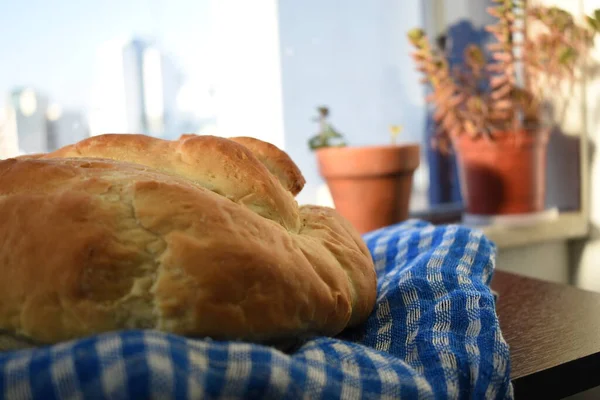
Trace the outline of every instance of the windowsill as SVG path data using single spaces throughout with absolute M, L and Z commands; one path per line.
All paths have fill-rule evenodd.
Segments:
M 534 225 L 517 227 L 510 227 L 499 225 L 494 225 L 475 228 L 480 230 L 500 248 L 509 248 L 530 245 L 547 242 L 563 240 L 568 240 L 585 237 L 588 233 L 589 227 L 588 222 L 583 213 L 579 212 L 562 212 L 557 218 L 550 221 L 538 223 Z M 411 217 L 428 221 L 434 224 L 443 224 L 462 223 L 461 218 L 461 208 L 456 205 L 448 205 L 438 209 L 412 213 Z
M 500 248 L 508 248 L 538 244 L 555 241 L 563 241 L 585 237 L 588 233 L 589 227 L 588 221 L 584 212 L 560 212 L 558 217 L 549 221 L 537 223 L 533 225 L 516 227 L 512 226 L 493 225 L 475 228 L 480 230 Z M 409 217 L 426 221 L 436 225 L 445 224 L 463 224 L 462 219 L 463 208 L 461 204 L 455 204 L 451 203 L 411 212 Z M 423 207 L 425 196 L 424 192 L 414 191 L 411 207 Z M 324 187 L 320 204 L 334 207 L 326 185 Z M 323 198 L 328 201 L 323 204 Z
M 588 234 L 589 228 L 588 222 L 583 213 L 577 212 L 566 212 L 561 214 L 554 220 L 524 227 L 513 227 L 491 226 L 480 228 L 489 239 L 496 243 L 499 248 L 506 248 L 530 245 L 540 243 L 581 238 L 585 237 Z

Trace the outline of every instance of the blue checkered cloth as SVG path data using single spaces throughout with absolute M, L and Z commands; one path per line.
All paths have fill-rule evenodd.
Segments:
M 345 332 L 337 338 L 318 337 L 308 341 L 289 354 L 264 346 L 246 343 L 197 340 L 151 331 L 129 331 L 106 334 L 35 350 L 23 350 L 0 354 L 0 394 L 6 399 L 171 399 L 199 398 L 292 399 L 398 399 L 507 399 L 514 398 L 509 378 L 509 350 L 499 328 L 493 295 L 488 286 L 493 270 L 496 247 L 480 233 L 460 226 L 436 227 L 420 221 L 410 221 L 367 234 L 365 238 L 375 262 L 378 278 L 377 304 L 371 316 L 363 326 Z

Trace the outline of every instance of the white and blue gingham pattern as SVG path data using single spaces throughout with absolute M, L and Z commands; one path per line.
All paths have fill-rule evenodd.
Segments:
M 494 298 L 488 286 L 493 271 L 495 246 L 478 232 L 459 226 L 436 227 L 419 221 L 410 221 L 365 235 L 376 265 L 379 291 L 376 306 L 368 321 L 362 326 L 345 332 L 337 338 L 314 338 L 289 354 L 264 346 L 245 343 L 190 339 L 152 331 L 129 331 L 101 335 L 46 348 L 0 353 L 0 394 L 6 399 L 175 399 L 194 398 L 295 399 L 417 399 L 509 399 L 513 397 L 509 376 L 509 351 L 500 331 L 494 305 Z

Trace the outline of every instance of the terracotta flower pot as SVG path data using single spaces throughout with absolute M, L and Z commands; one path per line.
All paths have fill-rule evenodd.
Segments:
M 316 153 L 320 171 L 328 185 L 337 211 L 351 222 L 361 234 L 406 220 L 408 215 L 413 174 L 420 162 L 420 150 L 418 145 L 402 145 L 397 146 L 349 147 L 319 149 Z
M 546 179 L 546 156 L 549 135 L 547 131 L 522 131 L 515 133 L 499 133 L 494 135 L 493 141 L 482 138 L 473 139 L 467 135 L 462 135 L 453 141 L 453 146 L 457 154 L 461 188 L 467 214 L 487 216 L 541 212 L 545 209 Z

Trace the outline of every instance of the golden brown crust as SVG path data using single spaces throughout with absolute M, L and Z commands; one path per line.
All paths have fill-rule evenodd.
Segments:
M 272 144 L 268 143 L 249 137 L 232 137 L 231 140 L 244 146 L 252 152 L 258 160 L 262 162 L 272 174 L 276 176 L 285 188 L 295 196 L 302 190 L 306 182 L 300 170 L 287 154 Z
M 300 170 L 292 160 L 289 155 L 274 145 L 251 137 L 232 137 L 228 139 L 242 145 L 252 152 L 257 159 L 278 179 L 285 189 L 289 191 L 295 196 L 302 190 L 306 182 Z M 191 134 L 182 134 L 179 140 L 182 141 L 199 135 Z
M 29 154 L 13 157 L 16 159 L 36 159 L 44 157 L 47 153 L 37 153 L 35 154 Z
M 298 220 L 297 207 L 290 193 L 285 190 L 263 164 L 254 157 L 251 151 L 244 146 L 220 137 L 208 136 L 184 135 L 179 141 L 169 141 L 136 134 L 107 134 L 95 136 L 45 155 L 40 158 L 105 158 L 120 161 L 131 162 L 157 169 L 161 172 L 186 178 L 251 209 L 260 215 L 283 225 L 290 230 L 298 229 Z
M 243 146 L 226 139 L 176 142 L 175 150 L 183 160 L 178 165 L 164 144 L 150 144 L 145 138 L 134 138 L 119 150 L 97 150 L 115 140 L 99 139 L 58 151 L 64 155 L 101 153 L 114 159 L 61 158 L 56 154 L 34 159 L 12 159 L 0 161 L 0 290 L 0 329 L 48 344 L 95 333 L 126 328 L 154 328 L 180 334 L 228 339 L 265 340 L 285 339 L 306 334 L 333 335 L 366 319 L 375 303 L 376 283 L 372 260 L 358 233 L 333 210 L 314 206 L 297 207 L 289 192 L 274 189 L 251 153 L 238 148 Z M 232 188 L 237 194 L 258 187 L 264 197 L 253 197 L 261 206 L 229 199 L 214 188 Z M 213 169 L 203 168 L 216 176 L 209 186 L 199 172 L 200 154 Z M 295 228 L 276 216 L 279 209 L 289 210 L 298 219 Z M 223 162 L 194 147 L 201 143 L 226 158 Z M 143 151 L 151 151 L 157 159 L 160 169 L 149 167 Z M 277 196 L 286 193 L 285 201 L 270 201 L 267 194 Z M 124 162 L 125 151 L 140 164 Z M 253 175 L 262 186 L 249 181 Z M 229 151 L 219 148 L 231 143 Z M 250 172 L 240 172 L 247 164 Z M 227 163 L 236 161 L 238 169 Z

